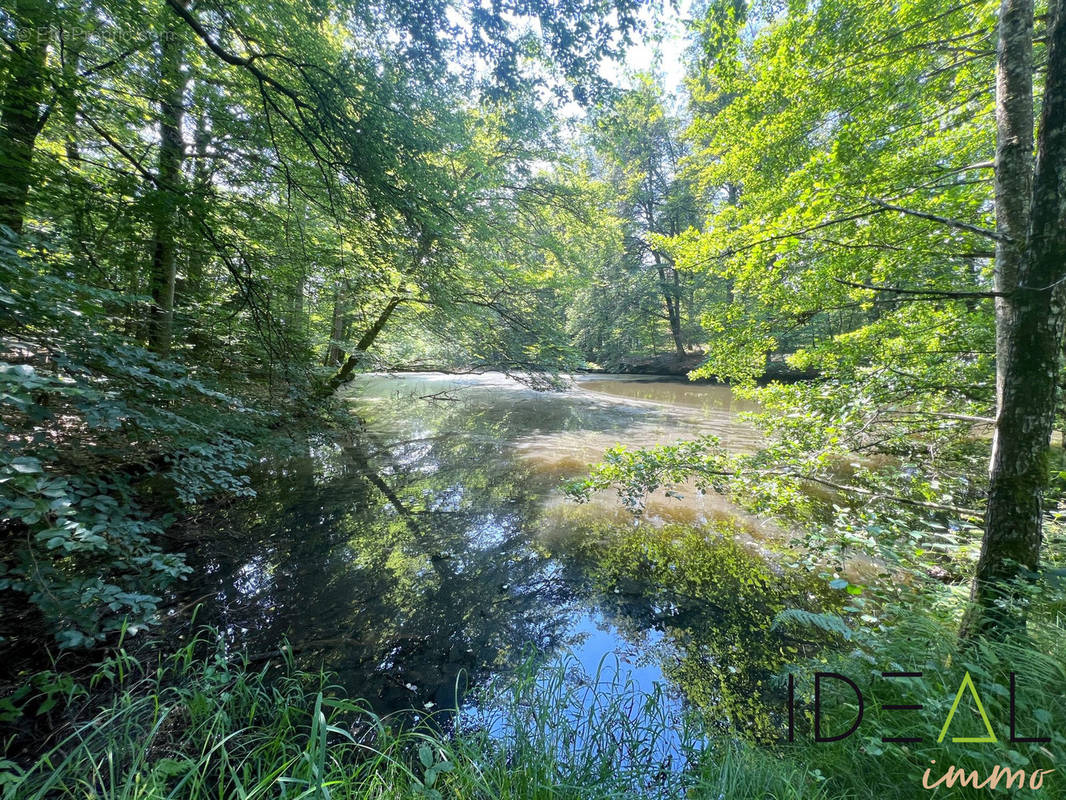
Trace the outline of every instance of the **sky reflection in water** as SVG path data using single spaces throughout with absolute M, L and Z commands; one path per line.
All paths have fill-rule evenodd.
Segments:
M 346 441 L 302 440 L 263 464 L 259 496 L 204 521 L 199 558 L 187 595 L 206 599 L 199 621 L 217 625 L 253 655 L 269 651 L 284 637 L 294 644 L 298 659 L 336 671 L 349 691 L 370 701 L 377 711 L 454 707 L 456 687 L 477 687 L 507 672 L 532 653 L 546 662 L 564 649 L 589 674 L 617 659 L 626 681 L 646 692 L 661 684 L 679 705 L 682 697 L 698 695 L 703 704 L 721 695 L 720 689 L 697 686 L 701 669 L 711 677 L 728 653 L 706 651 L 751 629 L 755 660 L 771 607 L 714 602 L 717 579 L 698 558 L 673 562 L 671 543 L 629 541 L 639 530 L 611 495 L 579 507 L 561 496 L 560 479 L 577 476 L 614 443 L 640 447 L 714 432 L 729 448 L 748 449 L 759 442 L 754 431 L 734 416 L 742 408 L 727 388 L 614 376 L 584 377 L 567 393 L 537 393 L 501 375 L 467 376 L 420 375 L 399 377 L 365 376 L 350 390 L 347 400 L 368 425 L 365 433 Z M 688 493 L 683 501 L 661 498 L 649 503 L 647 518 L 662 531 L 736 517 L 738 512 L 722 498 Z M 734 564 L 762 563 L 745 542 L 723 542 L 724 592 L 739 596 L 766 588 Z M 700 551 L 707 533 L 688 539 L 669 532 L 674 541 Z M 754 520 L 743 520 L 753 538 L 775 533 Z M 682 567 L 690 573 L 674 587 L 658 573 L 673 575 Z M 630 548 L 631 561 L 616 563 L 608 555 Z

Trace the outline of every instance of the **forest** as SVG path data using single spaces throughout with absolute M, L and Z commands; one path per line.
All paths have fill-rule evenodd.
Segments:
M 0 797 L 8 798 L 764 798 L 1066 797 L 1066 138 L 1066 0 L 0 0 Z

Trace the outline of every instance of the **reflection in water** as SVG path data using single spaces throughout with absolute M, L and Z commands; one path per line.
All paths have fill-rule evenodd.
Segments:
M 784 707 L 780 691 L 770 681 L 779 670 L 801 656 L 809 656 L 816 643 L 786 637 L 771 626 L 777 614 L 790 606 L 813 611 L 830 604 L 822 583 L 805 574 L 790 573 L 760 555 L 729 525 L 700 529 L 678 525 L 656 526 L 644 524 L 626 529 L 604 526 L 579 539 L 559 539 L 555 553 L 585 577 L 603 615 L 615 623 L 626 640 L 647 654 L 653 653 L 666 678 L 690 703 L 703 711 L 707 721 L 728 731 L 742 730 L 756 738 L 772 741 L 780 736 Z
M 807 589 L 765 563 L 739 540 L 708 537 L 703 524 L 738 516 L 725 499 L 693 493 L 683 501 L 650 505 L 650 522 L 683 523 L 688 527 L 637 525 L 609 498 L 585 507 L 568 503 L 557 490 L 561 477 L 575 477 L 616 442 L 638 447 L 713 432 L 729 447 L 748 448 L 758 443 L 755 432 L 732 417 L 737 408 L 726 388 L 601 377 L 583 379 L 567 393 L 536 393 L 503 376 L 366 376 L 350 392 L 351 408 L 367 421 L 365 433 L 345 441 L 310 440 L 299 444 L 297 454 L 264 462 L 259 498 L 227 509 L 204 522 L 189 597 L 208 597 L 198 621 L 214 624 L 254 656 L 271 652 L 284 637 L 291 641 L 297 658 L 336 671 L 351 693 L 367 698 L 378 711 L 454 706 L 457 688 L 480 685 L 532 652 L 545 657 L 567 646 L 590 671 L 605 655 L 616 654 L 633 668 L 632 678 L 649 690 L 655 681 L 733 720 L 754 720 L 766 678 L 783 650 L 768 626 L 775 611 Z M 751 520 L 740 520 L 747 533 L 762 537 L 774 533 Z
M 584 375 L 578 379 L 579 387 L 586 391 L 606 394 L 631 400 L 640 400 L 675 407 L 685 407 L 699 409 L 713 420 L 721 422 L 727 426 L 734 425 L 733 415 L 740 412 L 757 410 L 757 404 L 735 397 L 729 387 L 720 385 L 696 384 L 674 378 L 662 378 L 653 376 Z

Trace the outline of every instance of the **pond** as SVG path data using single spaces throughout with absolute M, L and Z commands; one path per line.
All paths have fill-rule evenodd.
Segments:
M 366 424 L 365 431 L 344 441 L 312 437 L 263 461 L 258 496 L 202 519 L 190 532 L 198 541 L 187 597 L 203 603 L 197 621 L 218 626 L 234 644 L 261 660 L 287 638 L 297 658 L 333 669 L 351 693 L 367 699 L 378 712 L 455 707 L 457 694 L 505 674 L 529 658 L 546 662 L 564 651 L 590 674 L 604 661 L 642 691 L 658 685 L 679 702 L 702 706 L 725 722 L 756 713 L 782 645 L 769 626 L 774 613 L 812 590 L 766 557 L 781 532 L 744 515 L 723 497 L 684 491 L 684 499 L 653 498 L 640 525 L 607 493 L 579 506 L 562 495 L 561 481 L 581 475 L 608 447 L 653 445 L 713 432 L 731 449 L 756 447 L 759 434 L 736 415 L 749 408 L 723 387 L 644 377 L 582 376 L 566 392 L 538 392 L 502 375 L 455 375 L 362 376 L 343 397 Z

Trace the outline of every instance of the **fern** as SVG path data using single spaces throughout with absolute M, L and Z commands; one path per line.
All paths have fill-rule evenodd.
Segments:
M 849 641 L 853 638 L 854 632 L 840 616 L 833 614 L 813 612 L 798 608 L 789 608 L 777 613 L 771 627 L 776 630 L 792 623 L 800 627 L 813 627 L 825 632 L 836 634 Z

